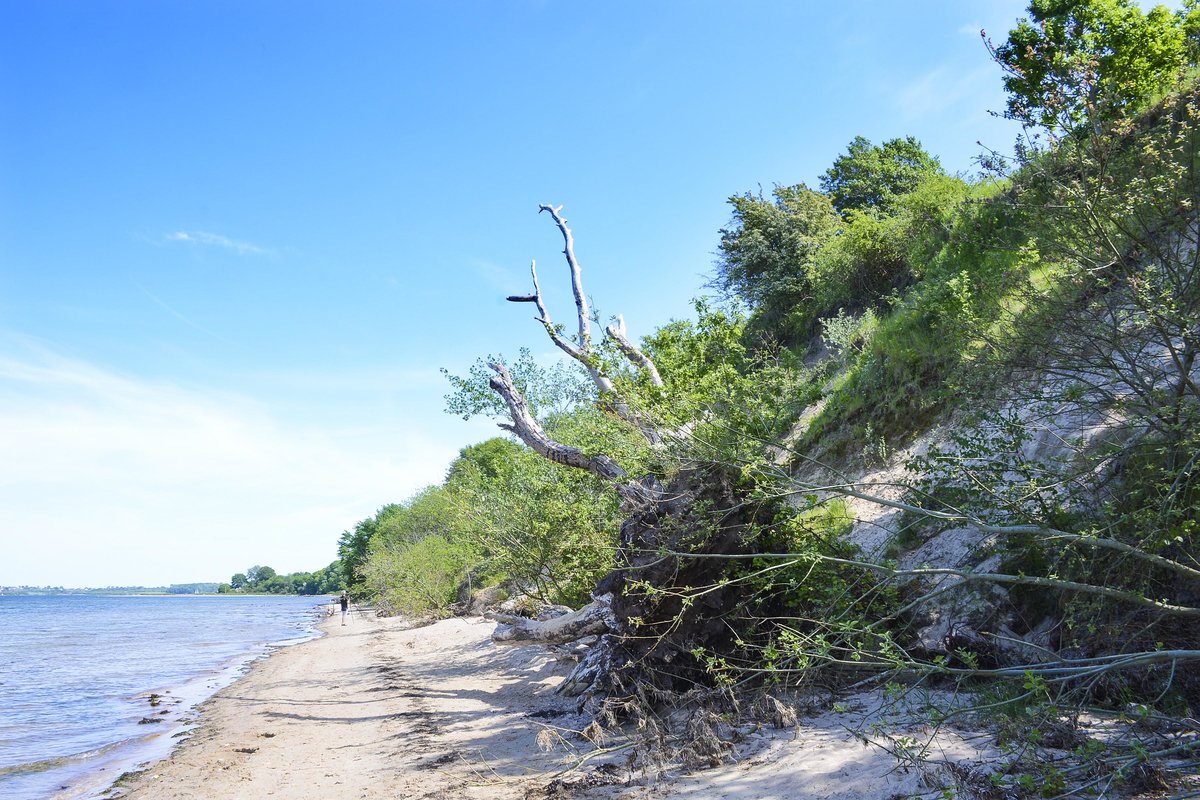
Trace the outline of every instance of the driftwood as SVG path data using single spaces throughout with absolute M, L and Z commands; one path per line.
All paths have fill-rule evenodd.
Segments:
M 587 636 L 607 633 L 619 629 L 619 624 L 612 612 L 612 594 L 605 594 L 595 598 L 592 602 L 573 612 L 545 620 L 538 620 L 506 614 L 488 613 L 486 617 L 499 623 L 492 637 L 496 643 L 511 645 L 535 644 L 552 645 L 571 643 Z

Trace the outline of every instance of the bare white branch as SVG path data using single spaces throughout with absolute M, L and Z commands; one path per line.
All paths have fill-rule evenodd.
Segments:
M 564 252 L 570 271 L 573 292 L 577 309 L 579 327 L 578 342 L 580 350 L 587 355 L 591 355 L 590 313 L 586 297 L 582 289 L 581 270 L 574 252 L 573 235 L 560 213 L 562 206 L 556 208 L 546 204 L 541 204 L 538 212 L 549 211 L 564 240 Z
M 601 396 L 614 392 L 613 383 L 597 367 L 590 351 L 582 348 L 561 335 L 555 326 L 543 299 L 536 270 L 536 260 L 530 263 L 534 293 L 531 297 L 540 315 L 537 319 L 543 326 L 552 342 L 567 355 L 581 364 L 586 368 Z M 528 302 L 524 298 L 510 299 L 515 302 Z
M 523 303 L 534 302 L 539 315 L 537 319 L 555 345 L 587 370 L 606 408 L 633 426 L 654 446 L 661 444 L 662 438 L 654 426 L 632 409 L 616 390 L 612 380 L 604 373 L 599 359 L 592 349 L 590 310 L 582 286 L 581 269 L 574 253 L 573 236 L 560 212 L 562 208 L 542 204 L 539 211 L 549 211 L 564 238 L 565 246 L 564 251 L 570 272 L 572 286 L 577 308 L 579 332 L 577 341 L 572 341 L 561 334 L 552 319 L 541 292 L 535 261 L 531 262 L 532 294 L 508 296 L 508 301 Z M 652 361 L 628 340 L 624 332 L 624 320 L 618 316 L 619 328 L 608 328 L 609 333 L 627 358 L 647 372 L 655 386 L 663 386 L 661 378 Z
M 618 315 L 616 319 L 617 324 L 608 326 L 606 330 L 607 335 L 613 340 L 624 355 L 636 366 L 645 372 L 654 386 L 663 387 L 664 383 L 653 361 L 628 339 L 625 323 L 622 315 Z

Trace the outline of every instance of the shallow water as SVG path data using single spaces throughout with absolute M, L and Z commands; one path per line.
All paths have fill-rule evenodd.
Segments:
M 236 678 L 247 664 L 273 647 L 311 638 L 321 597 L 241 596 L 0 596 L 0 800 L 40 798 L 86 798 L 98 794 L 123 772 L 145 761 L 164 756 L 191 719 L 194 705 Z

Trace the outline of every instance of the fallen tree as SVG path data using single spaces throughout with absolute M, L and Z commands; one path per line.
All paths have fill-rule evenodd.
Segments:
M 518 645 L 532 643 L 547 645 L 567 644 L 589 636 L 607 633 L 621 627 L 611 612 L 612 594 L 606 594 L 596 597 L 592 602 L 577 610 L 543 619 L 533 620 L 522 616 L 492 612 L 485 615 L 499 623 L 492 636 L 493 641 L 502 644 Z
M 506 644 L 560 644 L 588 636 L 600 636 L 560 690 L 567 694 L 600 697 L 637 691 L 686 689 L 702 681 L 706 666 L 695 653 L 729 649 L 734 639 L 729 614 L 742 587 L 714 588 L 698 599 L 691 594 L 694 587 L 722 585 L 731 569 L 726 562 L 678 557 L 670 553 L 749 553 L 756 549 L 759 532 L 772 524 L 778 503 L 751 499 L 750 485 L 733 470 L 716 462 L 688 464 L 670 476 L 649 474 L 635 476 L 608 454 L 588 452 L 553 439 L 540 424 L 505 364 L 492 360 L 490 388 L 504 400 L 509 419 L 499 424 L 537 453 L 558 464 L 589 472 L 609 483 L 620 497 L 625 515 L 612 570 L 599 581 L 591 603 L 567 615 L 543 620 L 500 614 L 494 640 Z M 542 205 L 563 237 L 565 257 L 576 306 L 577 334 L 569 339 L 553 321 L 543 298 L 535 262 L 531 267 L 532 294 L 508 297 L 511 302 L 535 304 L 539 322 L 554 345 L 585 368 L 595 387 L 599 406 L 621 423 L 636 429 L 651 449 L 662 449 L 671 432 L 663 432 L 637 403 L 622 394 L 594 343 L 591 317 L 572 234 L 558 207 Z M 661 390 L 665 383 L 654 361 L 628 337 L 622 317 L 604 331 L 616 351 L 653 387 Z
M 805 672 L 783 664 L 822 665 L 861 676 L 861 670 L 925 672 L 936 651 L 917 657 L 904 651 L 903 632 L 929 600 L 949 592 L 986 591 L 1005 603 L 1005 587 L 1020 586 L 1101 598 L 1127 606 L 1184 618 L 1198 614 L 1185 591 L 1180 604 L 1101 582 L 970 569 L 931 568 L 900 570 L 863 559 L 834 536 L 825 540 L 788 495 L 803 494 L 810 510 L 840 496 L 875 503 L 936 524 L 964 524 L 1006 539 L 1028 536 L 1118 553 L 1193 583 L 1198 573 L 1193 567 L 1109 538 L 1030 524 L 1001 524 L 941 506 L 887 499 L 849 480 L 800 485 L 794 476 L 753 469 L 715 448 L 686 439 L 695 431 L 659 428 L 638 398 L 621 393 L 624 382 L 596 348 L 573 237 L 559 208 L 543 206 L 561 233 L 576 306 L 578 334 L 569 339 L 552 320 L 543 298 L 535 263 L 531 268 L 533 293 L 508 299 L 537 306 L 539 322 L 554 344 L 588 371 L 599 405 L 615 420 L 636 430 L 651 449 L 684 452 L 668 473 L 636 475 L 612 456 L 556 441 L 539 422 L 504 363 L 490 362 L 490 387 L 504 402 L 508 418 L 501 426 L 553 463 L 589 472 L 607 482 L 621 498 L 624 515 L 612 568 L 596 585 L 591 604 L 551 620 L 502 615 L 494 639 L 505 644 L 563 644 L 589 635 L 598 637 L 560 691 L 592 698 L 659 691 L 674 692 L 734 679 L 733 675 L 781 675 L 780 669 L 759 669 L 764 652 L 780 652 L 774 663 L 791 675 Z M 651 356 L 632 343 L 621 320 L 604 332 L 616 352 L 658 392 L 668 385 Z M 941 645 L 941 654 L 956 658 L 962 641 L 981 639 L 968 625 L 954 625 L 955 635 Z
M 1200 360 L 1197 228 L 1194 221 L 1197 101 L 1190 95 L 1177 110 L 1165 108 L 1137 152 L 1116 160 L 1129 185 L 1110 186 L 1114 161 L 1075 152 L 1078 164 L 1045 159 L 1028 166 L 1013 191 L 987 206 L 1032 229 L 1048 266 L 1027 276 L 1023 260 L 1002 275 L 1009 294 L 973 296 L 965 277 L 983 281 L 991 267 L 965 257 L 954 277 L 918 285 L 906 299 L 888 347 L 863 348 L 847 381 L 814 370 L 810 376 L 813 437 L 755 433 L 733 392 L 688 400 L 687 371 L 663 352 L 661 336 L 637 347 L 619 316 L 597 342 L 571 232 L 557 207 L 542 206 L 562 234 L 579 329 L 572 338 L 551 320 L 533 264 L 533 293 L 507 299 L 537 307 L 536 319 L 554 344 L 587 372 L 599 407 L 657 455 L 649 469 L 611 449 L 560 440 L 502 361 L 488 363 L 489 398 L 503 400 L 504 428 L 548 461 L 595 475 L 621 497 L 622 520 L 611 569 L 597 581 L 590 604 L 549 620 L 497 615 L 496 642 L 558 644 L 594 638 L 560 692 L 641 710 L 681 696 L 725 700 L 750 685 L 822 690 L 864 686 L 966 688 L 994 681 L 1002 706 L 1048 732 L 1098 702 L 1123 715 L 1134 698 L 1150 713 L 1191 716 L 1200 696 L 1195 620 L 1200 616 L 1200 566 L 1196 554 Z M 897 330 L 961 338 L 962 354 L 1010 386 L 1002 392 L 982 381 L 965 403 L 989 420 L 973 431 L 964 418 L 940 417 L 952 442 L 935 443 L 905 463 L 915 477 L 898 478 L 895 460 L 886 484 L 864 480 L 852 453 L 813 446 L 836 426 L 844 440 L 872 432 L 865 398 L 844 396 L 840 416 L 819 417 L 832 386 L 875 392 L 907 414 L 910 386 L 893 378 L 913 374 L 949 394 L 937 361 L 897 371 L 888 358 L 912 356 Z M 863 526 L 862 503 L 888 509 L 889 549 L 854 551 L 827 511 L 852 502 Z M 1144 744 L 1153 752 L 1200 754 L 1193 724 L 1187 737 Z M 758 365 L 741 362 L 719 375 L 731 382 L 765 382 Z M 1058 440 L 1054 457 L 1028 435 L 1040 423 Z M 1124 769 L 1147 758 L 1122 751 L 1102 768 Z M 936 539 L 965 531 L 957 554 Z M 906 435 L 929 433 L 929 419 L 912 419 Z M 823 453 L 844 472 L 817 462 Z

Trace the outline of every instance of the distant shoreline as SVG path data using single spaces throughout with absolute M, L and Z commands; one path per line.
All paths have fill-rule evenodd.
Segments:
M 228 597 L 249 596 L 310 597 L 314 598 L 331 597 L 337 594 L 328 592 L 311 594 L 237 591 L 231 592 L 172 592 L 159 589 L 149 589 L 141 590 L 117 588 L 109 589 L 69 589 L 54 591 L 22 590 L 10 591 L 0 587 L 0 596 L 33 596 L 37 597 L 62 596 L 168 596 L 177 597 L 210 596 Z

